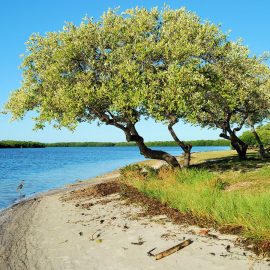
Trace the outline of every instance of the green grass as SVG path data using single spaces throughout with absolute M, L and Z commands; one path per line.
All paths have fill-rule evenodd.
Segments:
M 229 150 L 228 152 L 218 153 L 215 161 L 212 159 L 216 156 L 212 153 L 196 153 L 197 163 L 193 161 L 193 165 L 191 169 L 176 170 L 172 170 L 167 167 L 162 167 L 158 170 L 145 173 L 149 168 L 141 169 L 130 167 L 122 171 L 122 180 L 127 184 L 132 185 L 145 194 L 166 203 L 182 212 L 190 212 L 195 216 L 212 220 L 219 226 L 238 225 L 243 227 L 243 235 L 249 238 L 261 240 L 270 240 L 270 160 L 262 162 L 252 155 L 251 159 L 244 162 L 238 162 Z M 211 162 L 207 163 L 210 155 Z

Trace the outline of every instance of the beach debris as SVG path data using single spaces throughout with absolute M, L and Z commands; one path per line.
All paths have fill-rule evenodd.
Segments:
M 131 242 L 131 244 L 136 245 L 141 245 L 145 243 L 145 241 L 140 241 L 138 242 Z
M 152 248 L 154 249 L 149 250 L 147 253 L 148 256 L 155 256 L 152 252 L 157 248 Z
M 69 241 L 67 240 L 64 241 L 59 243 L 60 244 L 67 243 Z
M 227 252 L 230 252 L 230 247 L 231 249 L 230 245 L 227 245 L 225 249 L 226 249 Z
M 96 233 L 100 231 L 100 229 L 99 229 L 92 234 L 90 239 L 92 241 L 96 240 L 98 238 L 101 236 L 101 233 L 99 233 L 95 236 Z M 94 236 L 95 236 L 95 237 Z
M 208 233 L 208 235 L 209 237 L 214 239 L 218 239 L 218 236 L 217 235 Z
M 148 256 L 152 256 L 155 257 L 156 260 L 159 260 L 172 254 L 176 252 L 185 247 L 189 246 L 189 245 L 194 242 L 190 239 L 188 239 L 166 250 L 154 255 L 152 252 L 157 248 L 154 248 L 151 250 L 147 252 Z
M 169 232 L 167 233 L 165 233 L 161 235 L 161 238 L 167 240 L 171 239 L 175 239 L 176 238 L 176 234 Z M 184 238 L 183 240 L 185 240 Z
M 142 237 L 139 237 L 138 240 L 138 242 L 131 242 L 131 244 L 136 245 L 141 245 L 145 243 L 145 241 L 143 241 Z
M 217 255 L 213 252 L 209 253 L 214 256 Z
M 103 224 L 105 220 L 100 220 L 100 224 Z
M 125 222 L 124 229 L 129 229 L 129 225 L 128 227 L 126 223 Z
M 79 232 L 79 235 L 82 236 L 83 234 L 83 232 Z
M 208 229 L 203 229 L 199 231 L 199 235 L 206 236 L 208 236 L 210 230 Z

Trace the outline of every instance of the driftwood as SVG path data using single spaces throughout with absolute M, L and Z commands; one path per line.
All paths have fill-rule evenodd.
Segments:
M 131 242 L 131 244 L 136 245 L 141 245 L 145 243 L 145 241 L 140 241 L 138 242 Z
M 152 255 L 152 251 L 156 249 L 155 248 L 151 250 L 147 253 L 150 256 L 154 256 L 156 260 L 159 260 L 172 254 L 189 245 L 193 242 L 193 241 L 189 239 L 187 240 L 186 240 L 177 245 L 170 248 L 166 250 L 154 255 L 153 253 Z

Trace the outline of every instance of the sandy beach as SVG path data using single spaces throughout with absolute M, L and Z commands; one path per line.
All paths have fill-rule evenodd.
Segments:
M 98 270 L 111 269 L 119 270 L 134 269 L 236 269 L 269 269 L 269 262 L 244 249 L 237 244 L 237 236 L 221 234 L 213 230 L 209 231 L 198 227 L 185 224 L 174 224 L 172 220 L 165 215 L 146 215 L 144 206 L 128 202 L 116 189 L 104 194 L 103 183 L 108 184 L 112 189 L 117 180 L 118 172 L 114 172 L 85 182 L 77 183 L 61 190 L 49 192 L 25 201 L 2 212 L 0 216 L 0 270 L 31 269 L 49 270 L 72 269 Z M 186 240 L 192 240 L 191 244 L 176 252 L 160 260 L 155 260 L 154 255 Z

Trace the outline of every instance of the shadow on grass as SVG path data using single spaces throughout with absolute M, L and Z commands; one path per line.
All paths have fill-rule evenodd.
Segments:
M 252 153 L 248 153 L 247 155 L 247 159 L 245 160 L 241 160 L 236 156 L 232 155 L 224 158 L 214 158 L 206 161 L 202 163 L 198 164 L 191 165 L 192 168 L 205 169 L 216 172 L 235 171 L 247 172 L 255 170 L 260 168 L 268 164 L 270 165 L 270 157 L 265 157 L 267 158 L 262 159 L 256 154 Z

